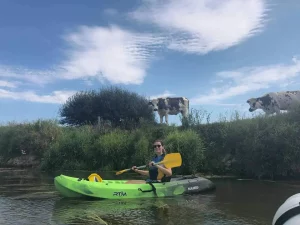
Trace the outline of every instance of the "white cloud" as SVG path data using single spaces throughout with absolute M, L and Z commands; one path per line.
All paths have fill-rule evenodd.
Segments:
M 55 91 L 50 95 L 37 95 L 35 92 L 31 91 L 17 92 L 13 92 L 2 89 L 0 89 L 0 98 L 5 98 L 17 100 L 23 100 L 31 102 L 49 103 L 60 104 L 65 103 L 65 102 L 68 98 L 76 93 L 75 91 Z
M 12 82 L 1 80 L 0 81 L 0 87 L 17 88 L 15 87 L 17 87 L 17 83 L 16 82 Z
M 109 28 L 97 27 L 93 27 L 81 26 L 79 30 L 66 36 L 66 41 L 70 44 L 70 49 L 67 54 L 68 56 L 68 60 L 62 63 L 61 68 L 65 71 L 61 73 L 61 78 L 68 79 L 77 79 L 89 77 L 94 77 L 102 81 L 108 81 L 114 84 L 120 83 L 125 84 L 141 84 L 146 74 L 146 70 L 150 61 L 154 58 L 154 54 L 159 45 L 163 44 L 164 39 L 151 34 L 144 34 L 136 33 L 124 30 L 116 26 L 110 26 Z
M 140 33 L 122 29 L 114 25 L 108 27 L 90 26 L 83 26 L 63 37 L 68 45 L 65 60 L 49 69 L 43 70 L 0 65 L 0 87 L 15 88 L 21 84 L 44 85 L 59 80 L 71 80 L 80 79 L 84 80 L 86 85 L 91 85 L 93 81 L 97 79 L 101 82 L 109 82 L 113 84 L 139 84 L 143 83 L 148 68 L 152 60 L 158 59 L 157 52 L 166 48 L 191 53 L 197 53 L 204 54 L 208 52 L 225 49 L 235 45 L 261 31 L 265 23 L 266 10 L 266 3 L 262 0 L 249 0 L 245 1 L 235 0 L 225 0 L 221 1 L 213 0 L 143 0 L 142 6 L 132 13 L 132 17 L 143 22 L 149 22 L 158 26 L 161 30 L 155 33 Z M 229 71 L 232 77 L 223 77 L 222 85 L 228 81 L 235 82 L 237 86 L 231 86 L 227 83 L 228 90 L 215 89 L 209 97 L 197 98 L 196 102 L 217 101 L 236 95 L 238 93 L 245 93 L 245 89 L 249 88 L 246 84 L 240 82 L 243 71 Z M 27 101 L 58 103 L 63 101 L 68 92 L 54 92 L 50 95 L 39 96 L 33 91 L 12 92 L 0 88 L 0 98 L 23 99 Z M 105 9 L 104 13 L 112 16 L 118 13 L 115 9 Z M 161 94 L 153 97 L 174 96 L 168 90 Z M 226 72 L 218 74 L 220 77 L 226 75 Z M 257 81 L 256 88 L 262 88 Z
M 56 71 L 52 70 L 35 70 L 22 67 L 16 67 L 10 66 L 0 65 L 0 77 L 4 78 L 8 78 L 13 80 L 17 80 L 18 81 L 14 83 L 17 84 L 21 84 L 20 80 L 21 81 L 23 81 L 22 83 L 24 84 L 24 81 L 30 83 L 28 84 L 42 85 L 46 84 L 54 80 L 57 74 Z
M 283 89 L 284 89 L 291 85 L 296 84 L 296 81 L 292 80 L 290 81 L 288 81 L 280 83 L 279 86 Z
M 261 31 L 264 26 L 266 21 L 265 17 L 268 10 L 265 0 L 248 0 L 246 1 L 236 0 L 152 0 L 144 0 L 142 5 L 136 10 L 130 13 L 130 17 L 142 22 L 151 23 L 161 28 L 163 32 L 167 32 L 170 38 L 168 48 L 184 52 L 204 54 L 211 51 L 221 50 L 226 49 L 239 43 Z
M 66 51 L 66 59 L 56 66 L 48 70 L 37 70 L 21 67 L 0 65 L 0 77 L 9 78 L 13 80 L 25 81 L 31 84 L 43 85 L 51 82 L 55 80 L 64 79 L 68 80 L 81 79 L 88 81 L 97 79 L 101 82 L 109 81 L 113 84 L 141 84 L 146 75 L 146 71 L 151 61 L 155 59 L 155 53 L 164 42 L 164 38 L 152 34 L 142 33 L 136 33 L 124 30 L 116 26 L 111 26 L 107 28 L 95 26 L 96 27 L 81 26 L 76 32 L 70 33 L 64 37 L 69 48 Z M 86 84 L 90 85 L 90 81 Z
M 286 84 L 293 83 L 295 78 L 300 75 L 300 62 L 296 58 L 292 58 L 293 63 L 284 65 L 282 64 L 278 64 L 266 66 L 254 67 L 249 67 L 243 68 L 233 71 L 224 71 L 217 73 L 217 79 L 227 80 L 227 83 L 221 87 L 213 88 L 210 93 L 203 95 L 198 96 L 191 99 L 192 104 L 213 104 L 220 103 L 221 100 L 225 100 L 236 96 L 245 94 L 251 92 L 269 88 L 277 86 L 282 88 L 282 84 Z
M 50 69 L 46 70 L 39 70 L 23 67 L 0 65 L 0 87 L 6 87 L 15 88 L 20 85 L 32 85 L 34 88 L 37 85 L 43 85 L 60 80 L 69 80 L 82 79 L 86 85 L 91 85 L 97 79 L 104 82 L 108 81 L 114 84 L 141 84 L 146 74 L 146 70 L 150 62 L 155 59 L 156 50 L 163 44 L 164 39 L 155 35 L 144 33 L 136 33 L 124 30 L 116 26 L 112 26 L 107 28 L 101 27 L 92 27 L 82 26 L 75 32 L 68 34 L 65 39 L 69 46 L 66 60 Z M 18 99 L 28 101 L 48 103 L 61 103 L 65 101 L 67 96 L 73 94 L 73 92 L 56 91 L 49 95 L 38 95 L 33 90 L 12 92 L 4 89 L 0 89 L 0 98 Z
M 150 96 L 150 99 L 153 99 L 161 97 L 170 97 L 175 95 L 175 94 L 170 92 L 170 91 L 167 90 L 162 93 L 157 95 Z
M 0 65 L 0 78 L 10 78 L 8 82 L 19 81 L 24 81 L 30 84 L 43 85 L 58 79 L 83 79 L 88 81 L 97 79 L 102 82 L 108 81 L 113 84 L 141 84 L 146 76 L 146 72 L 152 60 L 157 59 L 157 51 L 167 48 L 193 53 L 206 53 L 210 51 L 225 49 L 242 41 L 260 31 L 265 23 L 266 3 L 262 0 L 250 0 L 246 1 L 234 0 L 225 0 L 221 1 L 213 0 L 144 0 L 142 6 L 132 13 L 132 17 L 140 21 L 155 24 L 161 28 L 161 33 L 139 33 L 123 29 L 114 25 L 108 27 L 90 26 L 81 26 L 75 31 L 68 34 L 64 37 L 67 44 L 66 59 L 58 65 L 54 65 L 51 69 L 41 70 L 19 67 Z M 105 14 L 113 15 L 118 12 L 114 9 L 104 9 Z

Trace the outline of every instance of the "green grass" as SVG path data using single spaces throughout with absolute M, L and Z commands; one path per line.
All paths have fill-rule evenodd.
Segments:
M 250 119 L 244 117 L 237 113 L 233 113 L 230 120 L 225 119 L 221 116 L 218 122 L 210 123 L 210 115 L 206 111 L 192 110 L 188 118 L 182 120 L 182 126 L 159 124 L 149 124 L 143 121 L 137 129 L 125 130 L 120 128 L 108 129 L 103 130 L 93 126 L 71 127 L 61 127 L 54 121 L 39 121 L 21 124 L 14 123 L 4 126 L 0 126 L 0 157 L 2 162 L 14 157 L 21 156 L 21 148 L 29 154 L 37 155 L 41 160 L 41 169 L 46 170 L 68 169 L 109 170 L 118 170 L 130 167 L 134 165 L 145 165 L 153 155 L 152 143 L 156 139 L 165 139 L 167 152 L 180 152 L 183 159 L 183 165 L 179 168 L 174 169 L 175 173 L 188 174 L 198 172 L 219 175 L 235 175 L 256 178 L 280 178 L 298 176 L 300 169 L 300 110 L 297 109 L 289 113 L 269 117 L 259 116 Z

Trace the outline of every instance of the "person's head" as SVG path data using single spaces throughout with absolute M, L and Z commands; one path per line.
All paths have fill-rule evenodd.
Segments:
M 156 140 L 155 142 L 154 140 L 153 147 L 156 155 L 159 155 L 166 154 L 166 150 L 164 149 L 164 145 L 162 140 Z

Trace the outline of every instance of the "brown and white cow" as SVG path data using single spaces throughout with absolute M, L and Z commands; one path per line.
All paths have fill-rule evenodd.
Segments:
M 163 117 L 165 117 L 165 121 L 167 125 L 168 123 L 168 115 L 176 115 L 180 113 L 181 113 L 184 118 L 188 115 L 189 107 L 189 101 L 187 98 L 183 97 L 160 97 L 162 98 L 158 98 L 150 100 L 148 104 L 152 109 L 153 111 L 157 111 L 160 117 L 160 123 L 163 123 Z
M 300 91 L 285 91 L 283 92 L 271 92 L 257 98 L 251 98 L 247 100 L 247 102 L 250 106 L 249 111 L 252 112 L 256 110 L 257 109 L 261 109 L 267 114 L 265 115 L 270 115 L 274 113 L 279 114 L 281 110 L 285 110 L 289 111 L 290 110 L 294 107 L 296 106 L 300 106 Z

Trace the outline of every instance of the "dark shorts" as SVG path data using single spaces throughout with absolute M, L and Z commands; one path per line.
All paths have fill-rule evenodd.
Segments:
M 149 182 L 154 183 L 159 183 L 166 182 L 170 182 L 171 178 L 172 177 L 164 177 L 160 180 L 162 181 L 157 180 L 153 180 L 149 179 L 149 178 L 145 180 L 146 182 L 147 183 L 151 183 Z

